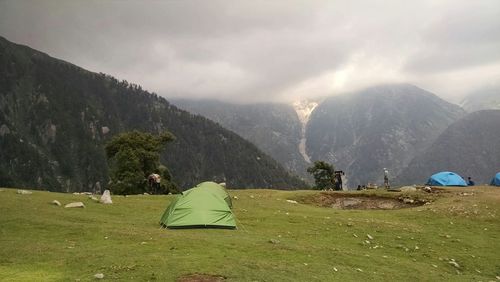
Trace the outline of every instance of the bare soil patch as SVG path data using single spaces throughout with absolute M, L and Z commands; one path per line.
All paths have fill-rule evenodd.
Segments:
M 226 277 L 218 275 L 203 274 L 195 273 L 194 274 L 190 274 L 184 275 L 180 277 L 175 281 L 179 282 L 216 282 L 225 281 Z
M 426 200 L 413 199 L 405 197 L 394 198 L 370 195 L 363 195 L 347 194 L 323 192 L 319 194 L 312 196 L 304 202 L 324 207 L 328 207 L 340 209 L 360 209 L 387 210 L 409 208 L 422 205 L 426 203 Z

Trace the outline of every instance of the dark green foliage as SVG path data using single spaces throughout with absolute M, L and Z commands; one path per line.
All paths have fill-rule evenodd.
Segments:
M 111 138 L 119 133 L 136 130 L 158 134 L 168 129 L 177 138 L 169 146 L 168 153 L 160 154 L 160 161 L 170 169 L 171 174 L 162 175 L 164 179 L 171 177 L 162 187 L 173 190 L 169 183 L 175 182 L 183 189 L 191 187 L 203 181 L 225 181 L 231 188 L 279 188 L 290 189 L 307 187 L 302 181 L 286 172 L 278 163 L 260 151 L 253 145 L 237 135 L 206 119 L 178 109 L 161 97 L 143 90 L 138 86 L 101 73 L 92 73 L 76 66 L 53 58 L 27 47 L 11 43 L 0 37 L 0 186 L 25 187 L 69 192 L 78 191 L 89 191 L 106 188 L 110 180 L 104 147 Z
M 321 190 L 328 189 L 332 189 L 334 185 L 334 179 L 335 171 L 334 166 L 330 164 L 323 161 L 315 161 L 313 166 L 310 167 L 306 170 L 314 177 L 315 183 L 315 189 Z
M 164 132 L 157 136 L 147 133 L 135 131 L 120 134 L 115 136 L 106 144 L 105 149 L 107 156 L 110 161 L 111 172 L 110 175 L 111 179 L 110 186 L 111 191 L 117 194 L 138 194 L 148 192 L 147 177 L 152 173 L 158 173 L 163 177 L 160 173 L 160 153 L 166 144 L 175 138 L 170 132 Z M 168 180 L 163 180 L 165 188 L 172 185 L 169 183 L 170 175 Z M 163 172 L 168 174 L 168 170 L 163 166 Z

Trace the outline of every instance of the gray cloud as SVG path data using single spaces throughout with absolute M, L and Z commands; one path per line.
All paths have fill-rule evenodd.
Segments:
M 269 101 L 289 101 L 294 99 L 337 94 L 376 83 L 403 82 L 413 83 L 452 100 L 473 89 L 500 80 L 500 2 L 496 0 L 387 1 L 189 1 L 36 1 L 2 0 L 0 4 L 0 34 L 10 40 L 27 45 L 94 71 L 100 71 L 140 84 L 145 88 L 168 97 L 178 96 L 198 98 L 214 97 L 242 102 Z

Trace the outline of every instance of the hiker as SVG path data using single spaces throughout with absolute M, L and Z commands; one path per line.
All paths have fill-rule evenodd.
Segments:
M 470 175 L 468 178 L 467 185 L 470 186 L 474 186 L 475 184 L 475 182 L 471 179 Z
M 160 189 L 161 177 L 159 174 L 153 173 L 148 176 L 148 186 L 149 184 L 151 194 L 156 194 Z
M 342 174 L 343 176 L 344 172 L 342 171 L 335 171 L 334 174 L 334 176 L 335 190 L 343 190 Z
M 387 169 L 385 167 L 384 170 L 384 185 L 386 189 L 389 189 L 390 188 L 389 181 L 389 173 Z

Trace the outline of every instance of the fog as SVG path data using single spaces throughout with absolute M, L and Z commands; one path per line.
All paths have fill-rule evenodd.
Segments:
M 300 99 L 340 94 L 375 84 L 403 82 L 410 83 L 435 93 L 451 102 L 458 102 L 466 93 L 500 82 L 500 1 L 494 0 L 386 1 L 119 1 L 36 1 L 2 0 L 0 4 L 0 35 L 11 41 L 29 46 L 92 71 L 103 72 L 140 85 L 165 97 L 200 98 L 215 98 L 232 102 L 289 102 Z

